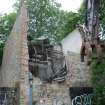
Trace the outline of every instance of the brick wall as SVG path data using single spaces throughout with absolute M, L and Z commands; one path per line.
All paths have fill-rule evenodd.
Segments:
M 29 86 L 28 75 L 28 62 L 29 56 L 28 52 L 27 39 L 27 24 L 28 20 L 27 11 L 25 7 L 26 6 L 23 6 L 20 11 L 19 16 L 17 18 L 13 28 L 9 37 L 7 41 L 5 46 L 3 59 L 1 71 L 2 85 L 2 86 L 9 87 L 14 87 L 18 84 L 19 84 L 20 90 L 20 105 L 27 105 L 28 103 Z

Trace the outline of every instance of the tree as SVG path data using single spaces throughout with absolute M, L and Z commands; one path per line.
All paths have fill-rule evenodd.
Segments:
M 7 37 L 10 33 L 14 24 L 16 17 L 16 13 L 11 13 L 7 15 L 8 14 L 6 14 L 0 17 L 0 35 L 3 39 L 3 37 Z
M 100 16 L 100 21 L 103 25 L 104 27 L 105 23 L 105 1 L 104 0 L 100 0 L 100 12 L 99 10 Z
M 94 105 L 105 105 L 105 61 L 104 57 L 105 59 L 104 53 L 105 50 L 104 47 L 102 51 L 100 63 L 97 64 L 96 59 L 92 59 L 92 64 L 90 66 L 91 72 L 91 76 L 94 89 Z M 103 32 L 104 36 L 103 44 L 105 47 L 105 0 L 100 0 L 99 16 L 99 23 L 102 24 L 103 29 L 104 33 Z M 93 51 L 93 56 L 94 58 L 95 54 Z
M 7 15 L 8 14 L 6 14 L 2 16 L 1 14 L 0 19 L 0 66 L 2 62 L 3 53 L 3 49 L 5 44 L 5 42 L 11 31 L 14 24 L 14 22 L 16 18 L 16 13 L 11 13 Z
M 17 13 L 19 13 L 20 8 L 22 5 L 24 1 L 28 8 L 29 18 L 30 16 L 28 31 L 28 39 L 32 41 L 35 41 L 35 39 L 41 36 L 45 36 L 49 37 L 52 42 L 59 41 L 60 41 L 67 35 L 76 28 L 77 20 L 78 22 L 79 17 L 78 13 L 68 12 L 64 11 L 59 9 L 61 5 L 60 4 L 55 2 L 55 0 L 15 0 L 17 1 L 14 6 L 15 8 L 16 13 L 11 13 L 7 15 L 8 14 L 2 15 L 0 17 L 0 44 L 2 43 L 0 51 L 1 56 L 0 60 L 2 57 L 4 44 L 6 40 L 12 29 L 14 22 L 16 18 Z
M 34 40 L 38 37 L 43 36 L 41 35 L 49 37 L 50 39 L 54 39 L 52 38 L 57 39 L 55 38 L 56 34 L 57 27 L 59 27 L 59 21 L 60 19 L 59 14 L 59 10 L 60 4 L 56 3 L 55 0 L 24 0 L 24 1 L 28 8 L 28 11 L 30 19 L 29 22 L 28 37 L 29 40 Z M 22 1 L 18 2 L 19 5 L 23 4 L 20 2 Z M 21 6 L 16 6 L 19 7 Z
M 30 17 L 28 33 L 28 39 L 30 40 L 34 40 L 34 42 L 36 38 L 41 36 L 45 36 L 49 37 L 49 38 L 52 42 L 53 40 L 56 41 L 60 41 L 67 35 L 76 28 L 76 25 L 78 21 L 79 17 L 78 13 L 69 12 L 69 13 L 59 9 L 61 5 L 54 0 L 24 0 L 24 1 L 28 8 L 29 17 Z M 22 2 L 18 0 L 18 5 L 16 4 L 18 8 L 21 6 Z

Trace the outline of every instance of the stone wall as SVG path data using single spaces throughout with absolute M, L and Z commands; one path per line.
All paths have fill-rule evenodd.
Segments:
M 18 84 L 20 88 L 20 105 L 28 105 L 28 100 L 29 88 L 28 73 L 29 75 L 28 62 L 29 56 L 28 52 L 27 39 L 27 24 L 28 20 L 27 11 L 25 6 L 23 6 L 20 11 L 19 16 L 17 18 L 13 28 L 11 32 L 11 34 L 8 39 L 5 46 L 3 59 L 2 66 L 1 70 L 2 86 L 9 87 L 16 87 L 17 85 Z
M 67 52 L 69 53 L 66 56 L 66 61 L 67 65 L 68 73 L 66 77 L 66 81 L 65 81 L 62 83 L 58 83 L 54 81 L 51 83 L 44 84 L 37 78 L 34 79 L 33 90 L 33 98 L 34 102 L 38 103 L 35 105 L 72 105 L 71 103 L 70 88 L 73 87 L 91 87 L 90 74 L 89 68 L 85 63 L 81 63 L 80 56 L 79 54 L 71 52 Z
M 68 71 L 67 78 L 67 83 L 69 87 L 89 87 L 90 86 L 91 88 L 91 80 L 89 79 L 91 79 L 90 75 L 89 66 L 87 66 L 86 62 L 81 62 L 80 58 L 80 54 L 79 54 L 72 52 L 68 52 L 68 54 L 66 56 L 67 67 Z

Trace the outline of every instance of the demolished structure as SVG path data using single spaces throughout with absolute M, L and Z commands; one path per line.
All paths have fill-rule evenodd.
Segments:
M 0 99 L 1 105 L 32 105 L 32 96 L 33 92 L 32 87 L 33 84 L 29 81 L 34 81 L 33 78 L 38 77 L 43 83 L 47 82 L 46 83 L 54 81 L 62 82 L 65 81 L 65 77 L 67 73 L 64 55 L 63 54 L 61 45 L 51 45 L 48 39 L 42 39 L 40 38 L 36 40 L 39 42 L 33 45 L 31 44 L 28 45 L 27 33 L 28 27 L 28 21 L 29 19 L 27 14 L 27 10 L 25 6 L 26 5 L 23 5 L 20 11 L 19 15 L 16 20 L 10 35 L 7 40 L 4 51 L 2 66 L 0 72 L 0 81 L 1 85 L 0 90 L 0 97 L 3 97 L 1 98 Z M 11 96 L 10 97 L 7 95 L 11 94 Z M 10 99 L 11 97 L 11 101 Z
M 39 77 L 43 82 L 52 82 L 53 80 L 56 81 L 61 82 L 65 80 L 65 77 L 67 73 L 66 63 L 65 62 L 65 58 L 63 54 L 62 47 L 62 45 L 61 44 L 51 45 L 48 38 L 38 38 L 37 41 L 37 43 L 33 45 L 31 43 L 29 46 L 29 58 L 30 56 L 29 63 L 29 68 L 31 72 L 35 77 Z
M 27 25 L 28 19 L 27 10 L 25 6 L 22 6 L 21 10 L 20 11 L 19 16 L 18 16 L 11 32 L 11 34 L 7 40 L 4 51 L 2 66 L 0 72 L 1 81 L 0 82 L 1 83 L 0 87 L 1 87 L 0 89 L 1 93 L 2 93 L 2 89 L 1 88 L 4 88 L 5 91 L 4 94 L 2 94 L 0 94 L 0 98 L 2 96 L 2 100 L 0 105 L 25 105 L 29 105 L 29 71 L 28 62 L 29 58 L 27 42 L 27 30 L 28 26 Z M 12 100 L 13 98 L 13 102 L 10 104 L 10 99 L 8 95 L 8 91 L 12 94 L 14 90 L 13 90 L 14 88 L 18 91 L 14 93 L 16 97 L 17 97 L 15 101 L 14 97 L 11 97 Z
M 92 90 L 90 82 L 90 78 L 89 71 L 88 67 L 84 64 L 81 63 L 78 54 L 73 53 L 69 53 L 66 57 L 66 61 L 65 63 L 65 58 L 63 54 L 62 47 L 63 46 L 59 43 L 54 45 L 50 44 L 49 39 L 47 38 L 42 37 L 37 39 L 37 43 L 34 43 L 28 42 L 27 37 L 27 27 L 28 27 L 27 23 L 28 21 L 27 10 L 25 6 L 24 5 L 21 9 L 19 16 L 18 16 L 10 36 L 9 37 L 6 43 L 2 65 L 1 72 L 0 70 L 1 84 L 0 93 L 5 92 L 2 94 L 0 94 L 0 98 L 2 95 L 1 105 L 32 105 L 32 103 L 36 105 L 70 105 L 68 104 L 74 105 L 79 104 L 83 105 L 83 103 L 86 104 L 91 105 L 91 94 L 93 90 Z M 90 62 L 90 58 L 92 49 L 90 43 L 95 37 L 94 37 L 93 33 L 97 33 L 95 30 L 95 32 L 91 30 L 91 24 L 93 24 L 93 20 L 91 21 L 90 22 L 87 18 L 86 21 L 87 29 L 89 29 L 88 33 L 92 32 L 87 38 L 87 34 L 88 36 L 86 29 L 84 32 L 83 28 L 80 28 L 80 32 L 82 29 L 82 33 L 85 33 L 83 37 L 83 44 L 81 50 L 81 59 L 84 60 L 84 48 L 87 49 L 88 53 L 88 59 Z M 87 8 L 89 7 L 89 9 L 93 10 L 93 3 L 91 6 L 92 1 L 98 1 L 96 0 L 88 0 L 87 5 L 88 3 Z M 90 11 L 90 17 L 95 17 L 95 19 L 98 19 L 98 15 L 93 15 L 93 11 Z M 94 30 L 98 26 L 98 22 L 94 24 Z M 9 98 L 7 93 L 11 93 L 11 98 L 10 96 Z M 12 99 L 12 103 L 10 103 L 10 98 Z M 66 62 L 67 64 L 67 69 L 66 66 Z M 85 100 L 85 99 L 89 99 L 90 100 Z M 14 93 L 13 95 L 12 97 L 12 93 Z

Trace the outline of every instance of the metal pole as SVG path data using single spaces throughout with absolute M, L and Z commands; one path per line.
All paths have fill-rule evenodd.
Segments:
M 29 86 L 30 84 L 29 93 L 29 105 L 32 105 L 33 103 L 33 77 L 31 73 L 29 71 Z
M 33 89 L 32 85 L 30 85 L 30 89 L 29 100 L 29 105 L 32 105 L 33 101 L 33 91 L 32 93 Z

